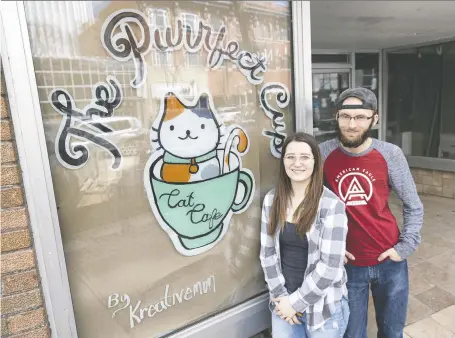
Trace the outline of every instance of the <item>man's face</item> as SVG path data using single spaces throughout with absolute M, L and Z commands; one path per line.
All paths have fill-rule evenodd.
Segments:
M 370 135 L 370 131 L 377 122 L 378 120 L 378 116 L 374 111 L 366 109 L 343 109 L 338 111 L 337 116 L 337 136 L 343 146 L 350 148 L 356 148 L 362 145 L 367 140 Z M 352 97 L 346 99 L 343 103 L 343 105 L 362 105 L 362 100 Z

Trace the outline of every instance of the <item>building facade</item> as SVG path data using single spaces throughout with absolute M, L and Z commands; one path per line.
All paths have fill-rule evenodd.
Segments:
M 314 35 L 315 5 L 305 2 L 267 1 L 179 1 L 114 1 L 92 2 L 2 2 L 2 59 L 6 88 L 2 85 L 2 299 L 2 337 L 205 337 L 249 337 L 270 326 L 266 287 L 258 259 L 262 198 L 274 185 L 283 138 L 297 129 L 312 133 L 320 142 L 335 136 L 335 100 L 344 89 L 358 85 L 372 89 L 378 95 L 380 122 L 371 135 L 400 145 L 407 155 L 420 192 L 455 198 L 455 150 L 453 123 L 449 99 L 454 77 L 453 41 L 429 42 L 410 48 L 331 48 L 311 46 Z

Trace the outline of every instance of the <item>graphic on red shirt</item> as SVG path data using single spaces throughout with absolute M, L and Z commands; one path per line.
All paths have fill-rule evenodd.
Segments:
M 347 250 L 354 255 L 356 259 L 350 263 L 360 266 L 371 266 L 379 263 L 377 259 L 381 253 L 393 247 L 398 242 L 399 232 L 396 221 L 387 203 L 390 192 L 388 169 L 387 163 L 381 154 L 374 149 L 366 154 L 357 157 L 346 154 L 339 148 L 329 154 L 324 163 L 324 174 L 326 186 L 336 193 L 345 204 L 348 221 Z
M 342 177 L 338 182 L 338 196 L 344 201 L 347 206 L 366 205 L 371 198 L 373 194 L 373 187 L 372 180 L 368 176 L 361 172 L 351 172 L 342 176 Z M 343 187 L 346 187 L 346 183 L 348 183 L 348 188 L 343 190 Z M 364 185 L 366 189 L 363 188 Z

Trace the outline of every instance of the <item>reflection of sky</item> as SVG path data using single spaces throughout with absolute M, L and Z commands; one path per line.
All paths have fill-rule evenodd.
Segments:
M 91 1 L 91 2 L 93 9 L 94 15 L 97 16 L 103 9 L 109 5 L 110 5 L 111 1 Z
M 289 5 L 288 1 L 273 1 L 274 4 L 278 6 L 286 7 L 290 6 Z

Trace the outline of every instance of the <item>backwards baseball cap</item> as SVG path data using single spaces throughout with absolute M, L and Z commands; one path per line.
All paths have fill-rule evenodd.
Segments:
M 348 89 L 342 92 L 338 98 L 336 104 L 338 111 L 342 109 L 365 109 L 372 110 L 377 112 L 377 99 L 375 94 L 370 89 L 364 88 L 359 87 L 355 88 Z M 353 104 L 345 105 L 343 103 L 346 99 L 351 97 L 355 97 L 362 101 L 362 104 L 358 104 L 352 105 Z

